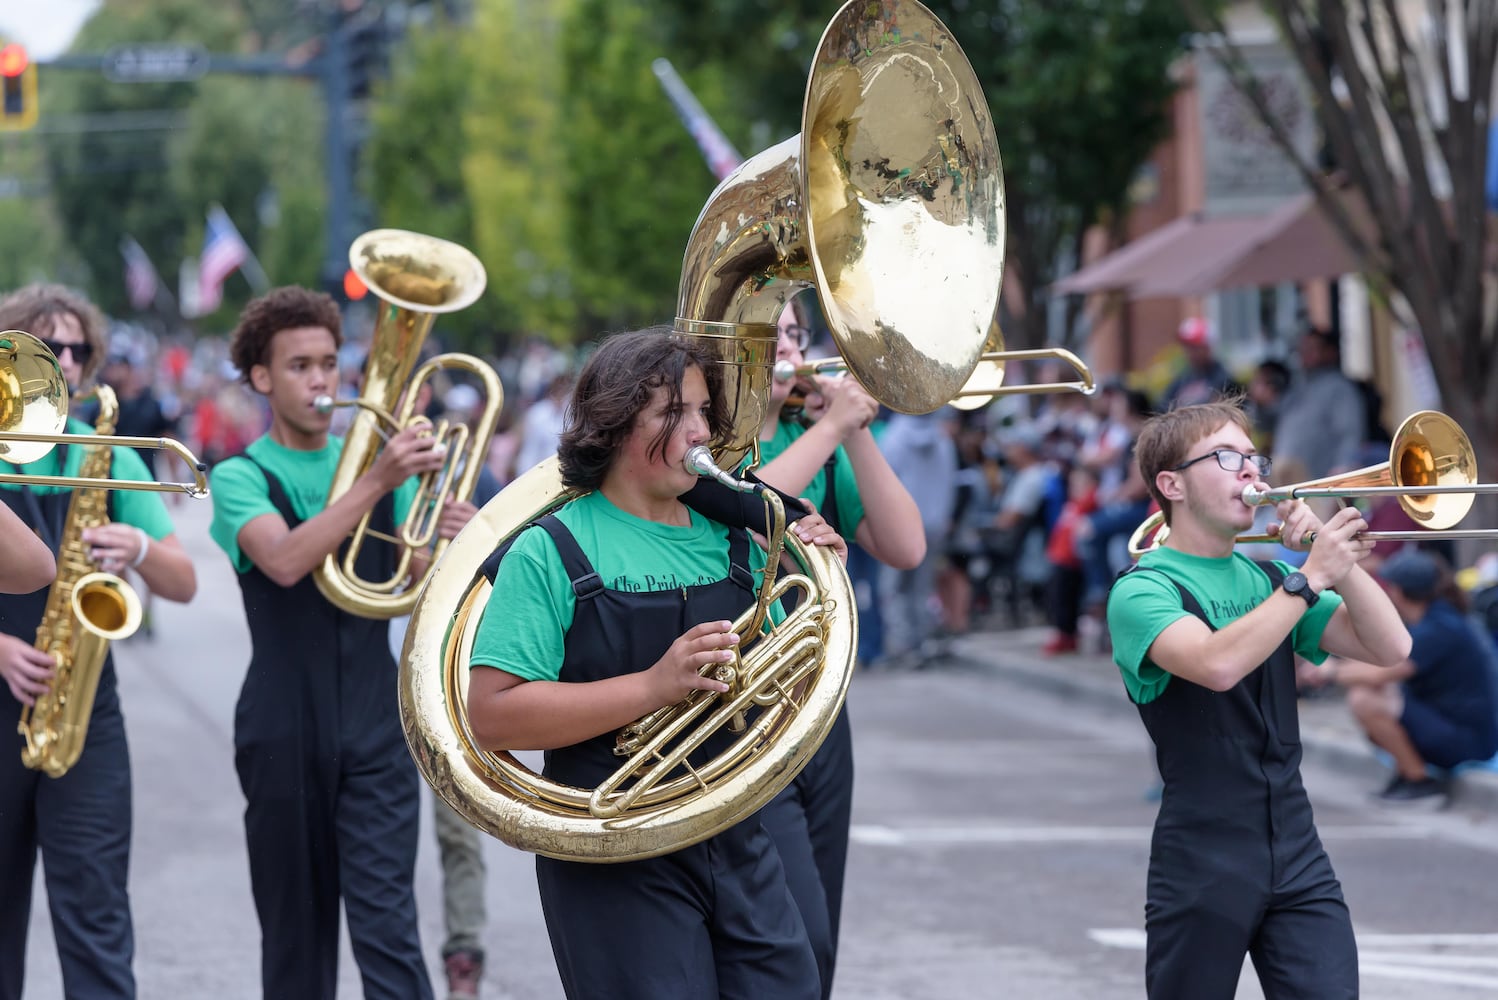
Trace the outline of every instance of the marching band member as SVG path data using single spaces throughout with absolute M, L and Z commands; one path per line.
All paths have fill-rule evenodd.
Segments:
M 1146 981 L 1151 999 L 1232 1000 L 1245 953 L 1251 956 L 1267 999 L 1350 1000 L 1358 995 L 1358 956 L 1352 926 L 1339 882 L 1319 838 L 1301 777 L 1294 655 L 1319 663 L 1330 653 L 1391 667 L 1408 657 L 1411 639 L 1386 593 L 1358 564 L 1373 548 L 1360 512 L 1349 506 L 1324 524 L 1298 499 L 1277 504 L 1284 544 L 1309 554 L 1300 572 L 1280 562 L 1257 563 L 1234 551 L 1235 538 L 1252 526 L 1255 509 L 1241 499 L 1245 487 L 1262 485 L 1270 460 L 1254 452 L 1248 418 L 1234 402 L 1216 402 L 1171 410 L 1144 423 L 1135 450 L 1141 473 L 1170 527 L 1168 539 L 1115 582 L 1106 607 L 1115 660 L 1155 747 L 1164 789 L 1153 836 L 1146 906 Z
M 710 441 L 727 426 L 719 363 L 690 341 L 661 328 L 613 336 L 596 350 L 578 377 L 558 455 L 563 483 L 588 492 L 519 534 L 504 556 L 474 642 L 468 707 L 471 727 L 479 745 L 492 750 L 543 749 L 548 778 L 579 787 L 596 786 L 618 767 L 612 752 L 614 731 L 699 689 L 723 691 L 727 686 L 698 672 L 701 666 L 732 657 L 732 621 L 756 600 L 753 555 L 764 556 L 745 531 L 712 521 L 681 502 L 698 480 L 682 463 L 687 450 Z M 569 998 L 818 998 L 815 962 L 774 845 L 753 817 L 700 843 L 654 859 L 594 865 L 536 857 L 538 885 L 557 967 Z M 822 519 L 811 515 L 790 529 L 812 544 L 843 545 Z
M 22 993 L 33 878 L 38 849 L 43 854 L 45 881 L 66 996 L 134 998 L 134 936 L 127 884 L 132 822 L 132 777 L 112 655 L 104 659 L 81 758 L 58 778 L 22 765 L 23 738 L 13 730 L 7 749 L 0 753 L 0 925 L 0 999 L 19 1000 Z M 158 492 L 108 491 L 110 522 L 84 529 L 82 537 L 94 566 L 116 575 L 132 567 L 152 592 L 170 601 L 189 602 L 196 590 L 195 572 Z M 89 383 L 104 359 L 105 320 L 96 307 L 75 292 L 56 285 L 30 285 L 0 300 L 0 328 L 30 331 L 51 349 L 72 392 Z M 0 598 L 0 669 L 8 689 L 0 695 L 0 716 L 15 719 L 44 692 L 55 676 L 52 656 L 35 648 L 37 629 L 49 600 L 49 589 Z M 70 487 L 0 485 L 0 500 L 54 551 L 61 544 L 74 491 Z M 77 476 L 89 449 L 61 445 L 19 471 L 40 476 Z M 110 478 L 149 481 L 154 478 L 133 448 L 113 447 Z M 91 425 L 72 419 L 68 433 L 93 433 Z
M 918 506 L 882 455 L 869 427 L 880 406 L 853 377 L 820 377 L 817 383 L 817 398 L 807 400 L 819 410 L 818 420 L 810 424 L 786 413 L 785 403 L 793 388 L 792 381 L 775 380 L 759 440 L 763 465 L 756 473 L 762 481 L 785 492 L 808 498 L 838 532 L 852 538 L 877 561 L 898 570 L 913 570 L 927 554 Z M 845 704 L 827 738 L 803 771 L 759 815 L 775 842 L 816 955 L 824 999 L 832 991 L 850 827 L 854 768 L 851 732 Z M 801 365 L 811 338 L 800 299 L 794 299 L 784 307 L 778 325 L 777 359 Z
M 420 945 L 412 880 L 418 837 L 420 778 L 407 749 L 398 715 L 396 663 L 388 646 L 388 622 L 353 616 L 323 598 L 311 574 L 327 556 L 339 551 L 362 516 L 373 509 L 372 530 L 392 533 L 416 494 L 413 476 L 438 469 L 444 461 L 431 436 L 412 426 L 391 435 L 373 464 L 342 497 L 328 504 L 328 489 L 341 455 L 342 440 L 329 434 L 330 417 L 313 404 L 338 386 L 339 309 L 329 295 L 285 286 L 248 303 L 232 336 L 231 358 L 251 387 L 268 400 L 270 428 L 240 456 L 220 463 L 211 474 L 214 516 L 210 532 L 237 571 L 254 650 L 235 713 L 236 766 L 247 804 L 245 822 L 252 888 L 262 932 L 262 986 L 265 997 L 332 998 L 337 978 L 340 899 L 367 998 L 432 998 L 432 990 Z M 357 563 L 364 578 L 388 578 L 394 570 L 393 546 L 364 546 Z M 438 533 L 450 539 L 475 512 L 470 503 L 447 503 Z

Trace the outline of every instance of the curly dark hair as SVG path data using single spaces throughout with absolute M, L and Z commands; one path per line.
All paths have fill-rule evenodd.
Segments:
M 717 357 L 699 341 L 675 334 L 671 327 L 659 326 L 612 336 L 600 345 L 580 371 L 567 412 L 566 427 L 559 442 L 558 455 L 563 484 L 576 489 L 596 489 L 602 484 L 618 450 L 633 429 L 637 417 L 650 403 L 654 389 L 665 386 L 673 403 L 680 402 L 682 381 L 688 368 L 697 367 L 706 379 L 710 402 L 708 425 L 714 438 L 721 438 L 728 430 L 728 412 L 722 397 L 723 369 Z M 680 413 L 671 415 L 650 445 L 650 455 L 659 454 L 680 423 Z
M 59 284 L 36 283 L 21 287 L 0 299 L 0 330 L 19 330 L 39 337 L 48 336 L 58 317 L 69 314 L 77 318 L 85 340 L 92 352 L 88 362 L 82 365 L 81 380 L 87 384 L 104 362 L 107 336 L 105 319 L 101 311 L 79 292 Z
M 341 316 L 337 303 L 329 295 L 297 286 L 284 286 L 272 290 L 248 303 L 240 315 L 238 323 L 231 336 L 230 359 L 240 373 L 240 379 L 248 383 L 253 366 L 269 364 L 271 342 L 275 334 L 284 330 L 306 327 L 322 327 L 331 331 L 336 346 L 342 345 Z

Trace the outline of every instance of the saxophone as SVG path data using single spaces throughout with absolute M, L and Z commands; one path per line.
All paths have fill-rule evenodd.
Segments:
M 48 691 L 37 698 L 34 706 L 24 706 L 18 728 L 27 743 L 21 753 L 23 765 L 59 778 L 81 757 L 97 689 L 110 641 L 126 638 L 137 630 L 141 621 L 141 604 L 134 590 L 119 576 L 94 570 L 82 531 L 108 522 L 108 490 L 93 488 L 74 488 L 57 555 L 58 574 L 50 589 L 34 647 L 55 655 L 55 675 Z M 111 446 L 79 445 L 87 450 L 79 471 L 82 477 L 108 479 L 112 466 Z M 99 411 L 94 433 L 112 435 L 119 407 L 113 390 L 105 385 L 96 389 Z

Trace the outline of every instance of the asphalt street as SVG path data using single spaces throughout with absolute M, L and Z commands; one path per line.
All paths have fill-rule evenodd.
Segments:
M 1145 734 L 1121 695 L 1057 680 L 1075 664 L 1014 666 L 989 652 L 1035 645 L 1033 634 L 994 632 L 957 643 L 950 658 L 922 672 L 860 673 L 851 690 L 858 778 L 837 998 L 841 1000 L 918 1000 L 962 997 L 1121 1000 L 1143 994 L 1143 904 L 1154 778 Z M 181 536 L 198 561 L 199 596 L 186 608 L 155 602 L 155 637 L 138 636 L 117 646 L 135 785 L 135 841 L 131 880 L 140 997 L 258 998 L 258 928 L 250 898 L 241 819 L 243 802 L 232 767 L 232 714 L 248 654 L 248 639 L 231 570 L 207 537 L 207 501 L 173 507 Z M 1377 765 L 1348 766 L 1347 755 L 1308 753 L 1306 775 L 1325 842 L 1345 887 L 1358 932 L 1366 1000 L 1467 1000 L 1498 995 L 1498 812 L 1478 794 L 1443 812 L 1396 812 L 1371 801 Z M 489 924 L 484 997 L 547 1000 L 562 997 L 540 916 L 530 857 L 487 840 Z M 441 892 L 435 842 L 426 827 L 416 876 L 424 944 L 440 999 Z M 63 995 L 41 885 L 32 917 L 27 998 Z M 339 995 L 359 997 L 358 975 L 345 946 Z M 1250 971 L 1238 997 L 1260 997 Z

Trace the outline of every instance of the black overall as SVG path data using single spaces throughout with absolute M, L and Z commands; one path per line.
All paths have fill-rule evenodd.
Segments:
M 431 998 L 432 992 L 420 945 L 412 880 L 418 839 L 420 778 L 406 746 L 398 714 L 397 669 L 388 646 L 388 623 L 343 613 L 320 595 L 310 574 L 289 588 L 278 585 L 254 566 L 239 576 L 253 650 L 235 716 L 236 767 L 247 802 L 245 824 L 252 888 L 262 932 L 262 986 L 266 1000 L 316 1000 L 336 995 L 340 897 L 343 903 L 353 951 L 368 1000 Z M 365 546 L 357 565 L 365 579 L 386 579 L 394 569 L 388 546 Z M 266 470 L 269 498 L 290 528 L 300 523 L 280 482 Z M 392 531 L 392 498 L 387 494 L 374 509 L 372 528 Z
M 1359 995 L 1356 942 L 1341 888 L 1315 829 L 1312 810 L 1299 773 L 1301 758 L 1293 652 L 1288 636 L 1267 661 L 1228 691 L 1219 693 L 1176 676 L 1156 700 L 1136 706 L 1154 743 L 1164 788 L 1152 842 L 1146 909 L 1146 981 L 1150 1000 L 1230 1000 L 1235 995 L 1244 954 L 1251 956 L 1266 1000 L 1351 1000 Z M 1186 611 L 1212 626 L 1197 599 L 1175 580 Z M 1276 565 L 1259 562 L 1277 589 L 1284 575 Z
M 751 818 L 703 842 L 658 858 L 612 864 L 592 864 L 537 857 L 538 886 L 554 955 L 567 996 L 573 1000 L 708 1000 L 719 997 L 734 1000 L 811 1000 L 819 995 L 815 963 L 773 843 L 757 821 Z M 566 637 L 561 682 L 590 682 L 648 668 L 689 628 L 713 619 L 735 620 L 755 598 L 753 578 L 747 566 L 748 538 L 742 530 L 730 529 L 730 575 L 716 583 L 667 591 L 631 593 L 606 589 L 569 531 L 552 516 L 539 521 L 555 543 L 576 595 L 576 612 Z M 618 768 L 613 732 L 546 754 L 545 774 L 556 781 L 593 788 Z M 693 755 L 694 762 L 716 755 L 733 736 L 724 732 Z
M 792 782 L 758 814 L 781 856 L 788 882 L 803 919 L 817 962 L 824 1000 L 831 995 L 837 950 L 848 847 L 854 780 L 854 763 L 850 724 L 845 702 L 824 742 Z M 826 487 L 821 514 L 839 532 L 834 470 L 835 452 L 821 471 Z
M 36 857 L 41 848 L 48 900 L 66 997 L 82 1000 L 134 997 L 132 922 L 127 887 L 132 817 L 132 790 L 129 758 L 112 654 L 104 662 L 83 751 L 77 763 L 62 777 L 51 778 L 20 763 L 24 740 L 14 727 L 23 706 L 0 683 L 0 722 L 8 736 L 0 744 L 0 932 L 0 999 L 17 1000 L 21 998 Z M 3 489 L 0 498 L 57 551 L 72 492 L 35 494 L 28 490 Z M 28 595 L 0 595 L 0 632 L 33 642 L 47 602 L 49 586 Z

